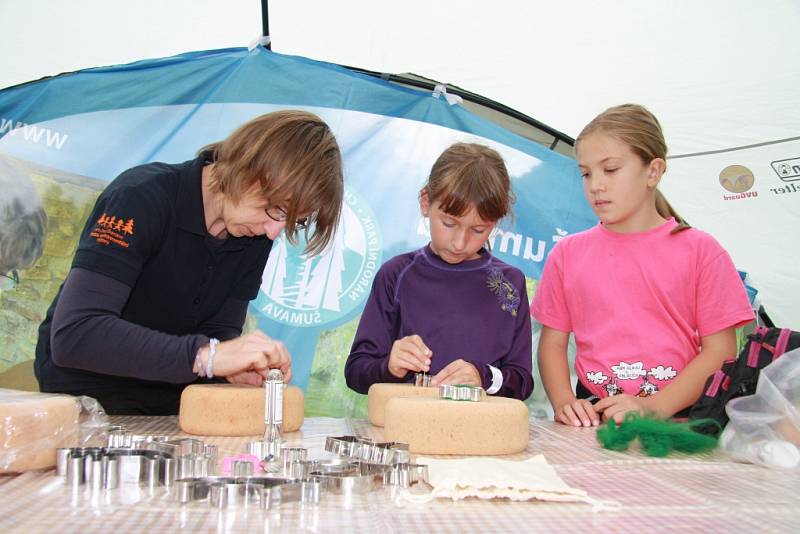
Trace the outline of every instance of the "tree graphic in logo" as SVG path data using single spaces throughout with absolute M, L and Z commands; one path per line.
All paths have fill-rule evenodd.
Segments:
M 381 242 L 374 215 L 366 204 L 358 199 L 354 193 L 347 190 L 338 231 L 328 248 L 320 256 L 310 257 L 303 253 L 304 241 L 292 246 L 281 236 L 274 244 L 262 278 L 261 293 L 256 301 L 256 307 L 269 318 L 293 326 L 316 326 L 336 320 L 361 304 L 367 295 L 376 271 L 380 265 L 382 253 Z

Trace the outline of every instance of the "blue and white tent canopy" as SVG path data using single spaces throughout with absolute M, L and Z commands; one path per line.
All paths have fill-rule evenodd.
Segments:
M 580 178 L 573 160 L 502 128 L 428 92 L 400 86 L 332 64 L 273 53 L 259 47 L 204 51 L 116 66 L 82 70 L 0 91 L 0 156 L 43 187 L 43 179 L 91 185 L 96 190 L 129 167 L 151 161 L 180 162 L 191 158 L 200 147 L 224 137 L 239 125 L 260 114 L 282 108 L 301 108 L 314 112 L 330 124 L 344 153 L 346 194 L 341 231 L 326 253 L 313 259 L 302 255 L 302 246 L 290 247 L 281 238 L 274 248 L 264 274 L 262 292 L 250 307 L 261 329 L 286 342 L 293 355 L 296 382 L 305 387 L 320 334 L 351 321 L 359 315 L 377 269 L 387 258 L 427 243 L 427 228 L 419 213 L 417 196 L 437 155 L 454 141 L 482 141 L 498 150 L 506 160 L 517 197 L 513 218 L 502 222 L 491 243 L 498 257 L 521 268 L 531 279 L 539 278 L 547 254 L 560 237 L 588 228 L 596 221 L 583 197 Z M 48 305 L 51 295 L 42 297 L 42 314 Z

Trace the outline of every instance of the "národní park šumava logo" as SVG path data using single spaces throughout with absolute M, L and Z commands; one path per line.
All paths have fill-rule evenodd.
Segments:
M 255 302 L 255 307 L 268 318 L 287 325 L 299 327 L 315 327 L 335 321 L 363 303 L 370 291 L 373 279 L 382 262 L 382 244 L 376 219 L 370 207 L 353 191 L 346 188 L 339 227 L 333 241 L 320 256 L 310 257 L 303 253 L 305 242 L 301 238 L 295 246 L 290 245 L 283 235 L 275 241 L 262 277 L 261 291 Z

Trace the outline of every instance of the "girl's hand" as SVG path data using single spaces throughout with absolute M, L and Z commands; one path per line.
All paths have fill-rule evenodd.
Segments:
M 419 335 L 411 335 L 395 341 L 392 346 L 389 358 L 388 367 L 389 372 L 397 378 L 403 378 L 409 371 L 418 372 L 427 372 L 430 367 L 432 352 L 424 343 Z
M 291 379 L 291 356 L 282 342 L 273 339 L 260 331 L 254 331 L 237 338 L 227 341 L 218 343 L 213 364 L 213 372 L 215 376 L 232 377 L 232 382 L 237 383 L 255 383 L 256 379 L 251 375 L 241 375 L 242 372 L 249 372 L 259 374 L 263 379 L 267 376 L 269 369 L 281 369 L 285 383 Z M 206 353 L 203 362 L 207 361 L 208 355 L 205 348 Z
M 578 427 L 582 426 L 586 427 L 599 425 L 600 418 L 594 407 L 589 400 L 583 399 L 573 399 L 571 401 L 554 408 L 555 416 L 556 421 L 566 425 L 576 426 Z
M 431 386 L 437 386 L 441 384 L 457 384 L 472 385 L 482 387 L 482 380 L 480 374 L 474 365 L 461 359 L 457 359 L 449 364 L 433 377 L 431 381 Z
M 648 401 L 649 397 L 639 397 L 623 394 L 611 396 L 602 399 L 594 405 L 594 410 L 598 413 L 602 413 L 602 418 L 604 423 L 613 418 L 617 424 L 622 423 L 627 412 L 634 412 L 643 413 L 647 410 L 649 402 Z

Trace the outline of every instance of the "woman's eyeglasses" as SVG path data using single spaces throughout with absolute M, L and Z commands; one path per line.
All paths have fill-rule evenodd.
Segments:
M 265 209 L 267 215 L 273 220 L 277 222 L 285 222 L 288 216 L 287 212 L 282 208 L 278 206 L 273 206 Z M 302 230 L 308 228 L 308 218 L 304 217 L 296 220 L 295 223 L 295 228 Z
M 16 289 L 19 284 L 19 276 L 17 270 L 13 270 L 7 274 L 0 274 L 0 290 L 7 290 Z

